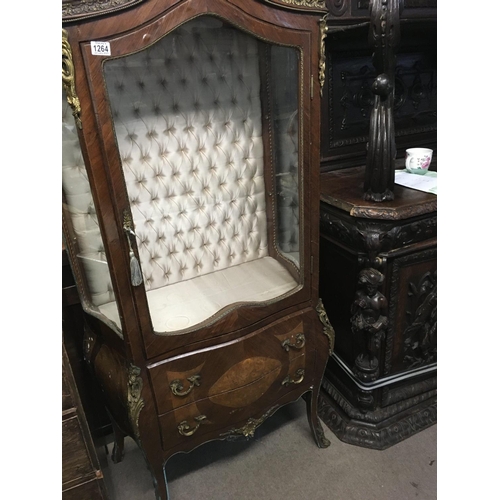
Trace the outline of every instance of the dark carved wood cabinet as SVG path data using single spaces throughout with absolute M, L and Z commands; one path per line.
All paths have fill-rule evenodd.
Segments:
M 116 437 L 113 460 L 121 460 L 124 435 L 132 436 L 143 451 L 154 478 L 158 499 L 168 498 L 163 464 L 175 453 L 189 451 L 209 440 L 253 436 L 257 427 L 281 406 L 305 397 L 312 434 L 319 447 L 328 446 L 318 418 L 317 403 L 321 381 L 334 338 L 333 331 L 318 294 L 319 248 L 319 154 L 320 96 L 324 79 L 324 5 L 322 1 L 174 0 L 145 0 L 141 2 L 63 2 L 63 225 L 65 242 L 85 317 L 84 354 L 102 388 Z
M 394 125 L 396 168 L 404 168 L 405 149 L 411 147 L 429 147 L 434 149 L 433 171 L 437 165 L 436 114 L 436 2 L 431 0 L 400 1 L 377 0 L 372 2 L 328 2 L 325 89 L 322 102 L 321 159 L 320 293 L 336 334 L 335 349 L 328 363 L 320 399 L 320 416 L 332 431 L 345 442 L 371 448 L 384 449 L 435 423 L 437 416 L 437 197 L 433 195 L 395 185 L 393 201 L 374 202 L 364 197 L 364 174 L 370 159 L 369 137 L 379 137 L 379 150 L 384 149 L 384 137 L 389 134 L 387 124 L 375 130 L 370 120 L 376 105 L 375 85 L 380 59 L 389 59 L 383 51 L 383 38 L 371 46 L 374 32 L 385 32 L 387 46 L 397 47 L 393 72 L 393 104 L 390 110 Z M 399 33 L 399 40 L 390 37 Z
M 359 195 L 363 181 L 363 169 L 353 168 L 322 174 L 320 292 L 336 333 L 335 350 L 329 361 L 324 380 L 320 406 L 320 417 L 339 438 L 351 444 L 380 449 L 388 447 L 436 422 L 437 414 L 437 206 L 435 195 L 396 186 L 394 201 L 383 205 L 374 203 L 360 202 Z

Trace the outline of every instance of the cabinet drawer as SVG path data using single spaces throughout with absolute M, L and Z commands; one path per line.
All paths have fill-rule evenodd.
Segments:
M 290 362 L 277 367 L 259 379 L 247 385 L 223 392 L 218 393 L 168 412 L 159 418 L 162 437 L 162 442 L 164 449 L 169 449 L 182 443 L 188 443 L 191 438 L 196 437 L 219 430 L 221 431 L 226 428 L 251 417 L 255 417 L 262 408 L 271 407 L 277 400 L 293 391 L 305 392 L 312 384 L 314 375 L 315 351 L 311 350 L 296 357 Z
M 202 399 L 253 384 L 265 386 L 273 382 L 273 374 L 279 374 L 283 367 L 313 348 L 309 341 L 310 329 L 306 327 L 308 318 L 302 314 L 282 319 L 241 339 L 171 359 L 150 367 L 150 373 L 159 415 Z

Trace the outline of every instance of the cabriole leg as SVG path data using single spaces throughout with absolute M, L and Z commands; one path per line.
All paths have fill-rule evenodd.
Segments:
M 315 440 L 319 448 L 326 448 L 331 444 L 329 440 L 325 437 L 323 429 L 318 416 L 317 409 L 317 405 L 319 393 L 319 387 L 313 390 L 308 392 L 303 396 L 306 402 L 308 421 Z

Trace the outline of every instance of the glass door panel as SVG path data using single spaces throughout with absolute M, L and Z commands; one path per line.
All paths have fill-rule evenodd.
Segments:
M 71 260 L 74 274 L 77 281 L 83 307 L 89 312 L 99 317 L 108 323 L 115 331 L 120 332 L 121 325 L 99 225 L 92 195 L 72 112 L 63 92 L 62 113 L 62 176 L 63 198 L 63 217 L 65 225 L 64 239 L 68 252 L 75 257 Z
M 131 207 L 144 284 L 154 328 L 157 333 L 186 331 L 204 322 L 211 322 L 236 304 L 261 304 L 277 301 L 299 290 L 303 282 L 300 253 L 302 246 L 301 213 L 301 162 L 299 100 L 298 89 L 300 52 L 295 48 L 274 46 L 251 36 L 212 16 L 203 16 L 184 24 L 145 50 L 104 62 L 104 76 L 124 175 Z

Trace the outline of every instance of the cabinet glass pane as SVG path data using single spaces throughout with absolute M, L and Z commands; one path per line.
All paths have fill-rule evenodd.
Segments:
M 302 234 L 300 227 L 301 201 L 298 96 L 299 50 L 289 47 L 273 46 L 239 30 L 214 17 L 204 16 L 188 22 L 143 51 L 104 62 L 104 74 L 116 137 L 133 217 L 140 260 L 153 325 L 156 332 L 178 332 L 215 319 L 234 304 L 272 302 L 298 291 L 302 282 L 300 251 Z
M 300 229 L 299 178 L 298 162 L 299 158 L 299 132 L 297 72 L 298 68 L 298 53 L 289 47 L 272 46 L 270 67 L 271 71 L 272 99 L 273 108 L 271 115 L 273 120 L 275 156 L 275 177 L 277 200 L 276 204 L 277 216 L 277 243 L 279 251 L 286 257 L 290 259 L 298 266 L 300 262 Z
M 63 198 L 63 214 L 66 227 L 65 234 L 65 240 L 66 246 L 71 253 L 76 256 L 76 262 L 72 262 L 73 269 L 76 276 L 81 276 L 82 282 L 78 286 L 83 305 L 87 311 L 106 319 L 110 326 L 115 328 L 120 326 L 120 321 L 99 226 L 95 210 L 94 203 L 83 158 L 72 112 L 63 92 L 62 113 L 62 176 Z

